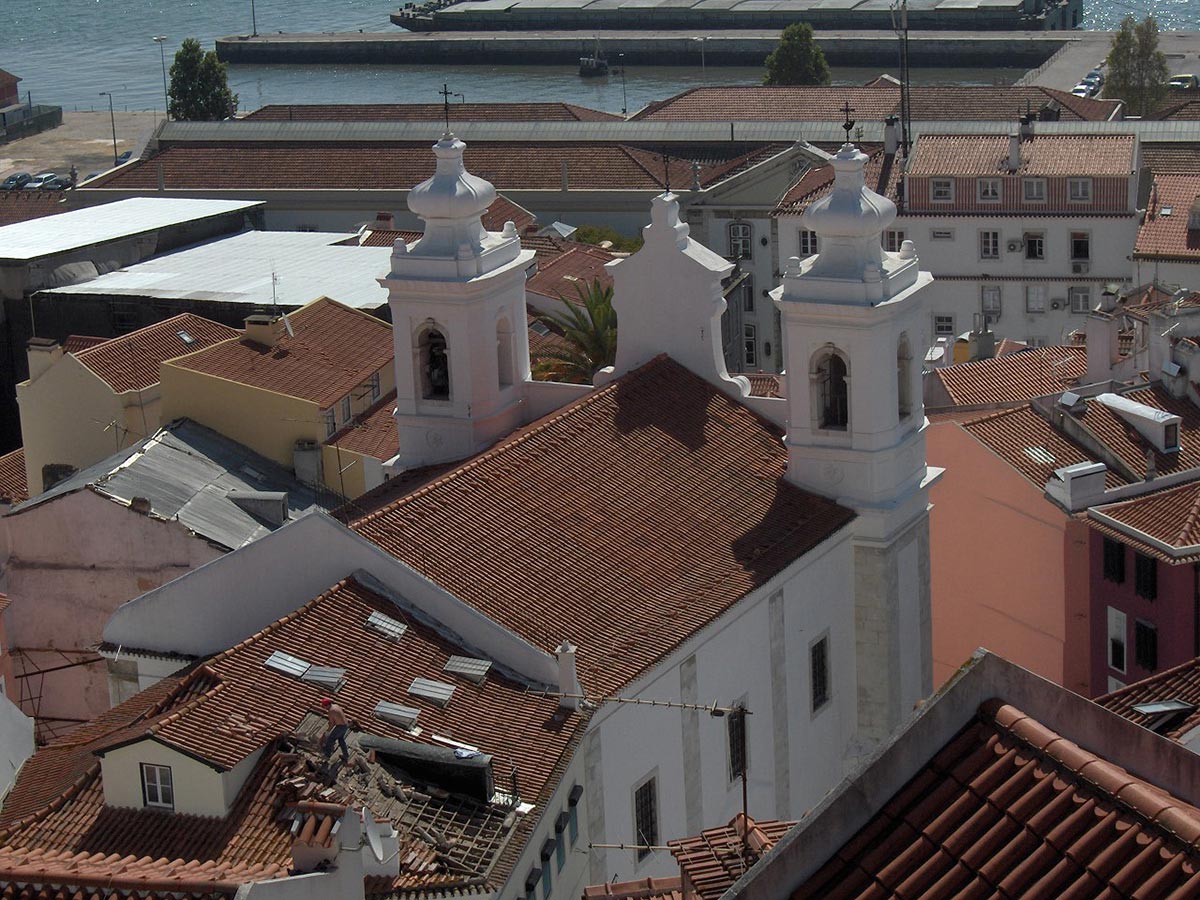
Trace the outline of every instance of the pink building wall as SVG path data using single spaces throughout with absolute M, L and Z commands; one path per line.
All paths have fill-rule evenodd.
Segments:
M 1089 696 L 1097 696 L 1109 691 L 1108 679 L 1112 677 L 1125 684 L 1133 683 L 1161 670 L 1186 662 L 1200 655 L 1196 644 L 1197 610 L 1196 567 L 1189 564 L 1173 565 L 1157 560 L 1157 599 L 1151 600 L 1137 595 L 1135 588 L 1135 549 L 1125 545 L 1125 579 L 1118 584 L 1104 577 L 1104 535 L 1089 528 L 1089 575 L 1091 594 L 1091 655 L 1092 675 Z M 1108 612 L 1109 606 L 1125 614 L 1126 669 L 1122 672 L 1109 667 Z M 1135 650 L 1135 624 L 1139 619 L 1155 626 L 1157 635 L 1157 666 L 1154 670 L 1138 665 Z
M 1087 591 L 1087 525 L 1074 520 L 1044 498 L 1043 492 L 952 421 L 934 424 L 927 430 L 927 454 L 930 464 L 947 470 L 932 492 L 931 547 L 934 683 L 941 684 L 981 646 L 1074 691 L 1088 690 L 1089 642 Z

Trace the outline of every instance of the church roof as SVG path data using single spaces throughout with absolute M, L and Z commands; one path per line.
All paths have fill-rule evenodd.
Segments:
M 539 421 L 486 452 L 414 489 L 409 485 L 388 504 L 372 496 L 372 512 L 351 523 L 353 529 L 536 646 L 551 650 L 566 638 L 578 645 L 579 675 L 587 690 L 615 691 L 852 520 L 854 512 L 784 480 L 787 455 L 781 430 L 664 355 Z

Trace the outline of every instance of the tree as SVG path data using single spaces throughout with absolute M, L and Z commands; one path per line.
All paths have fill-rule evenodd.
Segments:
M 765 85 L 828 85 L 830 81 L 830 70 L 821 49 L 815 40 L 812 27 L 807 23 L 794 23 L 785 27 L 779 44 L 766 59 Z
M 236 112 L 238 99 L 229 89 L 227 81 L 227 65 L 219 60 L 215 51 L 204 52 L 196 39 L 190 38 L 184 40 L 170 68 L 169 115 L 176 120 L 191 121 L 211 121 L 229 118 Z
M 1119 30 L 1113 37 L 1107 60 L 1107 73 L 1103 91 L 1104 97 L 1125 100 L 1127 114 L 1144 116 L 1153 113 L 1161 106 L 1167 95 L 1166 82 L 1170 76 L 1166 57 L 1158 48 L 1158 27 L 1152 15 L 1139 24 L 1131 14 L 1123 19 Z
M 562 345 L 546 349 L 539 356 L 533 366 L 534 374 L 540 378 L 577 383 L 590 384 L 597 370 L 614 364 L 617 342 L 617 321 L 612 305 L 613 287 L 600 284 L 599 280 L 594 280 L 585 288 L 580 285 L 575 286 L 578 303 L 562 299 L 566 310 L 561 313 L 547 313 L 537 316 L 540 320 L 562 334 Z

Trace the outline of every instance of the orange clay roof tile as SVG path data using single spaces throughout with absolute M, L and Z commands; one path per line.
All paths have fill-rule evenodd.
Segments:
M 456 469 L 352 523 L 355 530 L 503 625 L 543 648 L 552 649 L 567 636 L 579 646 L 580 678 L 588 690 L 613 692 L 853 519 L 853 512 L 784 480 L 787 455 L 780 430 L 664 355 L 544 419 Z M 533 547 L 554 565 L 531 567 L 524 549 Z
M 1139 229 L 1135 244 L 1134 255 L 1143 258 L 1165 258 L 1194 261 L 1200 260 L 1200 231 L 1188 227 L 1192 205 L 1200 201 L 1200 174 L 1185 175 L 1157 175 L 1145 216 Z
M 143 390 L 159 382 L 161 362 L 213 345 L 238 334 L 236 330 L 222 324 L 188 313 L 184 313 L 134 332 L 93 345 L 74 354 L 76 359 L 92 371 L 118 393 L 135 390 Z M 186 332 L 194 341 L 189 344 L 179 333 Z
M 1135 168 L 1135 135 L 1037 135 L 1021 144 L 1021 164 L 1017 174 L 1026 175 L 1056 176 L 1071 175 L 1108 176 L 1129 175 Z M 924 134 L 918 140 L 907 170 L 912 176 L 968 176 L 1008 172 L 1009 138 L 1003 135 L 950 135 Z
M 1086 349 L 1078 346 L 1060 346 L 1030 349 L 992 358 L 933 369 L 933 376 L 940 381 L 954 404 L 958 406 L 1015 404 L 1072 387 L 1086 374 Z
M 1181 664 L 1097 698 L 1096 703 L 1138 724 L 1149 727 L 1159 716 L 1140 713 L 1132 707 L 1146 704 L 1177 700 L 1198 707 L 1193 712 L 1180 716 L 1177 722 L 1170 724 L 1160 732 L 1169 738 L 1180 740 L 1200 724 L 1200 656 Z
M 412 103 L 408 104 L 273 104 L 264 106 L 244 116 L 246 120 L 269 121 L 417 121 L 440 122 L 445 111 L 441 103 Z M 495 122 L 621 121 L 620 115 L 562 102 L 542 102 L 538 103 L 465 103 L 452 105 L 453 121 Z
M 0 456 L 0 503 L 15 505 L 29 499 L 26 471 L 25 453 L 23 447 Z
M 236 337 L 173 361 L 173 366 L 309 401 L 325 410 L 391 362 L 393 355 L 392 330 L 389 324 L 366 313 L 352 309 L 328 298 L 322 298 L 287 316 L 295 336 L 289 336 L 279 324 L 281 333 L 273 348 L 240 337 Z
M 595 280 L 603 287 L 612 287 L 613 281 L 610 272 L 605 268 L 606 264 L 617 258 L 615 254 L 601 248 L 582 243 L 568 242 L 560 254 L 540 261 L 537 273 L 527 280 L 526 292 L 575 302 L 579 301 L 578 290 L 586 290 Z
M 395 456 L 399 449 L 397 425 L 393 414 L 396 404 L 397 393 L 394 389 L 380 399 L 356 418 L 352 423 L 336 433 L 327 440 L 326 444 L 342 450 L 358 453 L 385 461 Z
M 787 833 L 797 823 L 786 821 L 757 821 L 745 817 L 739 813 L 728 825 L 705 830 L 695 837 L 669 841 L 668 845 L 690 887 L 701 900 L 716 900 L 722 895 Z

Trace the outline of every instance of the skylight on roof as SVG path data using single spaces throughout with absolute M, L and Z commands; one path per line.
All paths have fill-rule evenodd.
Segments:
M 544 323 L 535 320 L 530 326 L 530 329 L 539 335 L 544 336 L 550 334 L 550 330 Z
M 1057 462 L 1056 458 L 1045 448 L 1039 445 L 1025 448 L 1024 452 L 1029 457 L 1036 462 L 1047 465 L 1052 465 Z
M 476 684 L 480 684 L 484 681 L 491 666 L 491 661 L 470 657 L 454 655 L 450 657 L 444 667 L 443 671 L 449 673 L 456 674 Z
M 414 708 L 386 701 L 379 701 L 374 710 L 374 715 L 381 720 L 394 724 L 411 731 L 415 730 L 420 710 Z
M 276 651 L 264 662 L 264 666 L 292 677 L 301 678 L 311 667 L 309 663 L 299 658 L 281 651 Z
M 414 679 L 409 689 L 410 694 L 426 699 L 440 706 L 446 706 L 450 701 L 455 689 L 451 684 L 418 677 Z
M 1165 206 L 1161 208 L 1160 215 L 1166 217 L 1170 217 L 1173 213 L 1173 206 Z
M 196 339 L 185 330 L 176 331 L 178 337 L 180 338 L 182 342 L 188 345 L 194 344 Z
M 1192 712 L 1197 708 L 1194 704 L 1175 699 L 1170 700 L 1137 704 L 1130 707 L 1133 711 L 1143 715 L 1152 716 L 1170 712 Z
M 345 668 L 318 666 L 313 665 L 301 676 L 301 680 L 319 685 L 331 691 L 337 691 L 344 685 L 347 670 Z
M 338 691 L 345 684 L 346 669 L 313 665 L 304 660 L 282 651 L 275 651 L 264 661 L 264 666 L 281 673 L 325 688 L 331 691 Z
M 407 630 L 407 625 L 378 611 L 373 611 L 368 617 L 364 624 L 367 629 L 377 632 L 386 638 L 397 643 Z

